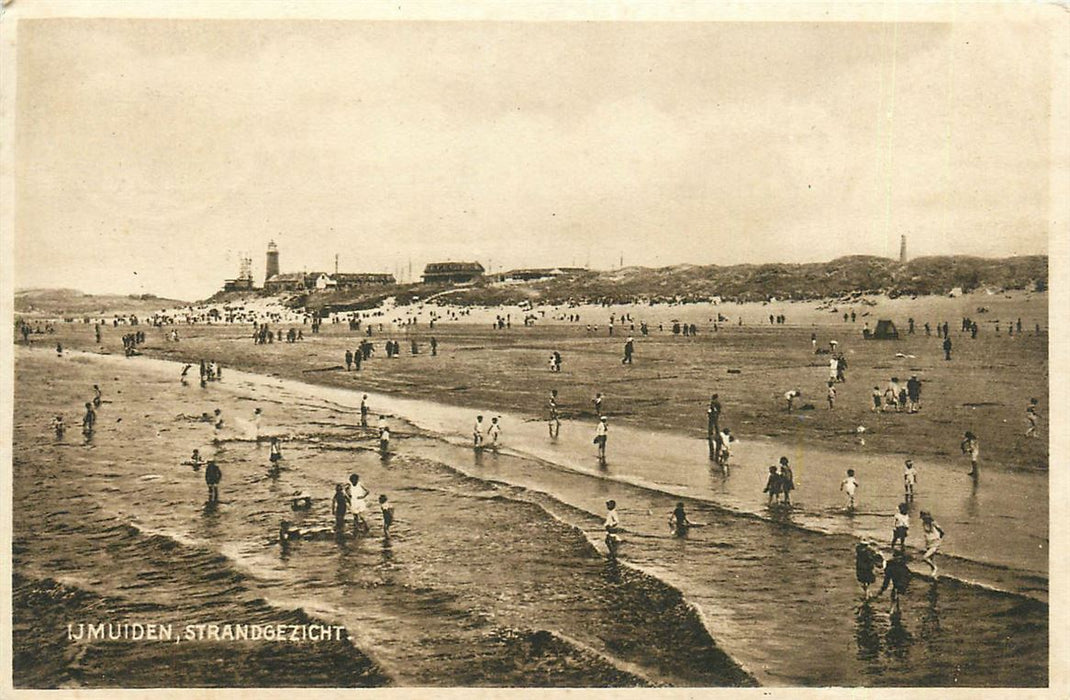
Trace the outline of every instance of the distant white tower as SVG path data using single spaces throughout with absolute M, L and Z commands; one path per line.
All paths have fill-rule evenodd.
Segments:
M 900 263 L 904 265 L 907 261 L 907 244 L 905 235 L 901 235 L 900 256 Z

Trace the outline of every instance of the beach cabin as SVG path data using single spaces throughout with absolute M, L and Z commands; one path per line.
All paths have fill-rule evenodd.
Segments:
M 882 319 L 878 321 L 875 331 L 864 334 L 866 340 L 899 340 L 899 334 L 892 320 Z

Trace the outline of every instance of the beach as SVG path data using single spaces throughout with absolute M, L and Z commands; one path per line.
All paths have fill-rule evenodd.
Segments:
M 55 337 L 69 350 L 59 359 L 46 342 L 16 355 L 16 468 L 15 561 L 19 592 L 76 591 L 100 609 L 161 605 L 168 618 L 192 614 L 171 602 L 177 596 L 204 596 L 216 618 L 306 617 L 344 626 L 351 639 L 336 649 L 351 670 L 327 685 L 965 685 L 1044 685 L 1047 677 L 1047 440 L 1020 442 L 1026 394 L 1046 400 L 1046 336 L 981 334 L 973 348 L 953 329 L 957 359 L 944 365 L 934 337 L 906 337 L 899 343 L 853 340 L 833 323 L 763 327 L 754 313 L 743 325 L 684 339 L 665 332 L 637 339 L 636 365 L 620 366 L 621 337 L 586 331 L 586 322 L 493 330 L 475 322 L 374 331 L 371 340 L 402 339 L 401 358 L 374 357 L 358 372 L 346 372 L 340 357 L 363 336 L 334 323 L 302 342 L 257 346 L 245 326 L 181 326 L 178 344 L 151 327 L 140 358 L 70 352 L 70 348 L 117 353 L 119 327 L 95 346 L 91 325 L 59 323 Z M 899 616 L 889 616 L 887 597 L 863 605 L 854 576 L 853 547 L 860 537 L 886 538 L 904 459 L 909 454 L 921 465 L 918 499 L 949 531 L 938 582 L 916 576 Z M 395 503 L 399 518 L 389 541 L 375 532 L 356 541 L 270 544 L 294 490 L 316 495 L 309 524 L 326 524 L 332 486 L 351 472 Z M 777 390 L 796 381 L 820 386 L 826 370 L 809 346 L 811 332 L 844 344 L 851 364 L 836 407 L 782 415 Z M 22 679 L 32 687 L 108 685 L 108 663 L 125 663 L 141 649 L 98 644 L 92 674 L 25 663 Z M 870 378 L 916 371 L 926 381 L 921 414 L 868 414 Z M 717 390 L 739 444 L 726 475 L 705 460 L 704 403 Z M 783 452 L 792 459 L 799 485 L 791 512 L 766 508 L 760 491 L 766 466 Z M 94 382 L 105 392 L 98 432 L 87 446 L 74 426 L 58 443 L 46 425 L 61 406 L 70 426 Z M 221 506 L 205 509 L 203 476 L 180 464 L 195 446 L 216 457 L 224 471 Z M 591 396 L 605 390 L 611 429 L 606 469 L 593 460 Z M 503 416 L 503 449 L 472 452 L 468 432 L 476 412 Z M 607 561 L 601 539 L 603 500 L 617 499 L 626 533 L 618 561 Z M 394 439 L 386 461 L 377 454 L 375 430 L 360 428 L 358 405 L 368 391 L 373 413 L 388 412 Z M 957 442 L 969 425 L 986 438 L 981 480 L 971 485 Z M 221 382 L 179 384 L 180 360 L 217 359 L 226 368 Z M 253 407 L 263 408 L 262 434 L 282 437 L 285 470 L 269 477 L 266 443 L 251 436 Z M 836 486 L 848 465 L 860 470 L 859 512 L 846 514 Z M 51 505 L 60 475 L 79 479 L 77 518 Z M 556 442 L 546 437 L 545 402 L 550 386 L 561 388 L 563 428 Z M 680 499 L 701 527 L 683 539 L 670 537 L 665 520 Z M 280 685 L 286 680 L 249 672 L 201 684 Z M 544 359 L 556 347 L 566 356 L 562 374 L 550 375 Z M 222 433 L 195 418 L 218 407 L 226 420 Z M 1018 299 L 1015 311 L 1046 319 L 1046 307 Z M 138 565 L 113 576 L 108 549 Z M 47 621 L 16 619 L 37 635 Z M 175 556 L 212 563 L 174 567 Z M 298 645 L 292 664 L 314 663 Z M 433 359 L 425 342 L 433 333 L 440 347 Z M 419 339 L 420 354 L 411 356 L 407 336 Z M 145 672 L 143 685 L 159 684 L 161 676 Z

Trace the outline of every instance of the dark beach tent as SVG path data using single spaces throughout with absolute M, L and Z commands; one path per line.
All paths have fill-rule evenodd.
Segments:
M 894 324 L 891 320 L 882 319 L 878 321 L 876 328 L 868 337 L 868 339 L 885 340 L 895 340 L 899 339 L 899 334 Z

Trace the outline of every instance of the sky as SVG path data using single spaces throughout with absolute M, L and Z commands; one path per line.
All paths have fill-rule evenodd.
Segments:
M 107 19 L 24 19 L 18 26 L 15 113 L 15 283 L 18 288 L 71 287 L 97 293 L 149 293 L 185 299 L 204 298 L 237 274 L 240 256 L 252 256 L 254 276 L 262 283 L 267 242 L 278 242 L 282 271 L 333 270 L 336 253 L 341 271 L 416 274 L 430 261 L 477 260 L 490 269 L 567 265 L 612 267 L 822 261 L 853 254 L 898 256 L 900 235 L 907 235 L 910 255 L 961 254 L 992 256 L 1047 253 L 1052 203 L 1052 38 L 1041 23 L 987 22 L 457 22 Z

